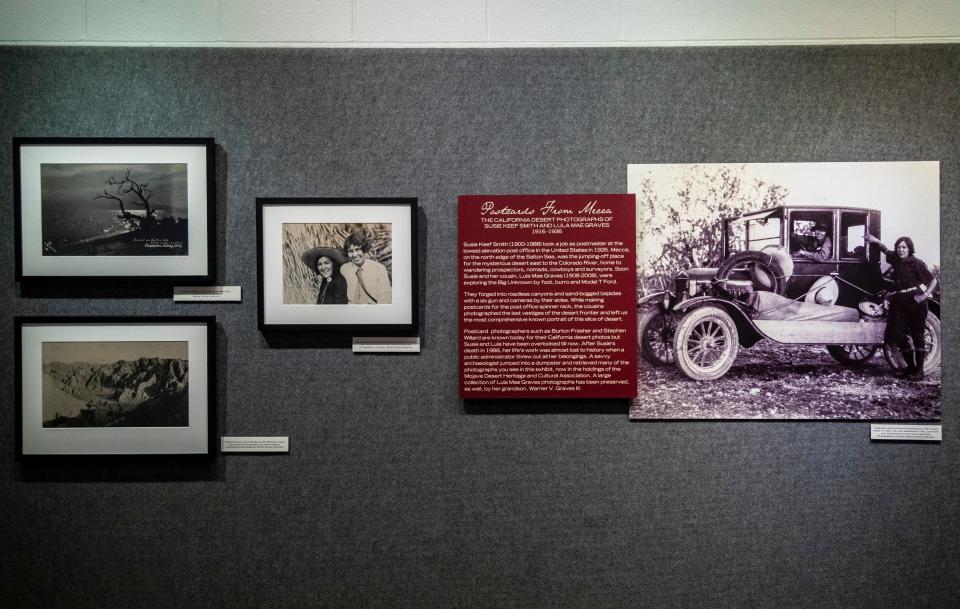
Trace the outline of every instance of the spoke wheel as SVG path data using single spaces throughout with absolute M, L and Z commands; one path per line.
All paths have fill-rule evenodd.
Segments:
M 657 306 L 646 306 L 638 313 L 638 334 L 640 351 L 645 360 L 656 366 L 665 366 L 675 364 L 673 341 L 675 330 L 675 325 L 672 315 L 667 315 Z
M 706 306 L 691 311 L 678 324 L 674 339 L 674 347 L 677 365 L 685 375 L 694 380 L 714 380 L 723 376 L 733 364 L 739 349 L 737 328 L 731 317 L 720 307 Z
M 931 373 L 940 366 L 942 357 L 941 330 L 941 323 L 934 313 L 928 313 L 925 323 L 924 336 L 926 355 L 923 371 L 925 375 Z M 903 370 L 907 365 L 898 348 L 884 344 L 883 349 L 884 356 L 888 364 L 896 370 Z
M 871 359 L 879 349 L 879 345 L 829 345 L 825 348 L 834 359 L 843 364 L 850 366 L 861 366 Z

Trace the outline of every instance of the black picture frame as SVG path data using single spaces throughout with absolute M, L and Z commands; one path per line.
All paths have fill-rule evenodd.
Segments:
M 217 446 L 217 329 L 215 316 L 16 316 L 14 320 L 16 430 L 16 457 L 22 460 L 44 460 L 65 457 L 104 458 L 162 456 L 181 457 L 213 457 Z M 185 396 L 188 401 L 186 425 L 79 426 L 68 424 L 54 427 L 43 424 L 43 392 L 47 391 L 42 351 L 44 342 L 76 344 L 86 342 L 100 346 L 126 342 L 137 348 L 145 342 L 176 343 L 178 336 L 188 343 Z M 77 367 L 94 365 L 81 361 Z M 101 340 L 88 340 L 99 333 Z M 122 334 L 123 340 L 108 340 Z M 137 365 L 148 366 L 148 361 Z
M 322 198 L 257 198 L 258 326 L 261 332 L 282 331 L 315 331 L 360 336 L 401 336 L 414 334 L 418 328 L 418 288 L 417 229 L 418 202 L 416 198 L 357 198 L 326 197 Z M 361 304 L 348 295 L 346 303 L 339 301 L 331 307 L 312 302 L 320 299 L 316 292 L 310 293 L 305 283 L 310 274 L 323 286 L 319 272 L 309 270 L 304 257 L 311 249 L 337 249 L 344 262 L 333 270 L 342 274 L 350 265 L 340 240 L 348 232 L 362 233 L 370 237 L 371 251 L 364 250 L 364 260 L 374 259 L 371 270 L 386 268 L 372 251 L 389 240 L 389 302 L 369 302 Z M 289 303 L 288 296 L 294 291 L 299 299 Z M 284 225 L 301 226 L 299 234 Z M 295 239 L 297 245 L 285 244 L 284 239 Z M 377 300 L 366 289 L 366 300 Z M 290 283 L 298 283 L 299 292 L 290 287 Z M 354 280 L 347 288 L 359 288 Z M 316 232 L 322 230 L 327 232 L 318 238 Z
M 214 138 L 93 138 L 15 137 L 12 142 L 15 232 L 15 280 L 21 283 L 47 284 L 60 282 L 83 283 L 168 283 L 182 285 L 210 284 L 216 280 L 216 146 Z M 102 234 L 65 246 L 72 254 L 64 254 L 45 239 L 42 206 L 44 164 L 79 167 L 137 165 L 158 162 L 168 167 L 183 165 L 182 176 L 170 178 L 171 182 L 184 181 L 185 200 L 177 204 L 186 207 L 187 226 L 165 230 L 186 232 L 180 246 L 186 253 L 175 255 L 120 254 L 102 255 L 88 253 L 98 247 L 109 249 L 108 242 L 113 241 L 113 249 L 121 249 L 118 243 L 135 232 L 111 231 L 120 220 L 132 224 L 134 214 L 121 206 L 122 212 Z M 74 200 L 105 198 L 89 188 L 92 179 L 89 175 L 74 182 L 85 184 Z M 162 252 L 176 248 L 174 239 L 153 237 L 147 246 Z M 59 189 L 70 178 L 61 175 L 49 178 Z M 128 191 L 124 196 L 136 199 L 135 194 Z M 111 185 L 103 191 L 124 187 Z M 76 213 L 83 210 L 74 208 L 69 212 Z

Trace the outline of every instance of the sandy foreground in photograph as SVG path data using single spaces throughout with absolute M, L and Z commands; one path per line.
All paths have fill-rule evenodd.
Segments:
M 880 351 L 862 367 L 850 367 L 835 361 L 823 346 L 785 345 L 766 341 L 748 349 L 741 349 L 730 371 L 719 380 L 698 382 L 690 380 L 675 366 L 654 367 L 640 356 L 638 366 L 638 398 L 631 404 L 630 419 L 845 419 L 868 420 L 939 420 L 941 416 L 941 386 L 939 369 L 921 382 L 910 382 L 895 378 Z

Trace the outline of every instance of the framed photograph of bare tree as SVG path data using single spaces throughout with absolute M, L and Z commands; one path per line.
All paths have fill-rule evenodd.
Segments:
M 88 455 L 211 455 L 214 430 L 216 330 L 214 317 L 15 317 L 17 416 L 17 443 L 19 456 Z
M 415 331 L 417 322 L 416 199 L 392 198 L 360 199 L 319 198 L 315 199 L 257 199 L 259 322 L 260 330 L 332 329 L 342 332 L 361 332 L 373 334 L 405 334 Z
M 16 281 L 113 280 L 174 281 L 178 283 L 205 283 L 215 280 L 215 145 L 213 139 L 53 138 L 16 138 L 12 141 L 16 231 Z

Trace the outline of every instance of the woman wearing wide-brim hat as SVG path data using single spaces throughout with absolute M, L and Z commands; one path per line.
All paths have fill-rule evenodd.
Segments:
M 346 260 L 344 255 L 338 248 L 324 247 L 316 247 L 304 252 L 301 257 L 304 264 L 320 277 L 320 284 L 316 304 L 347 304 L 347 286 L 346 281 L 340 272 L 340 267 Z

